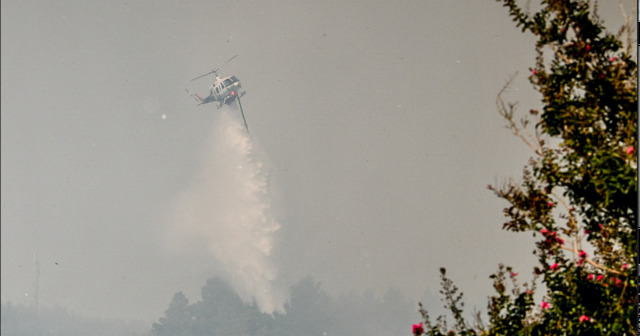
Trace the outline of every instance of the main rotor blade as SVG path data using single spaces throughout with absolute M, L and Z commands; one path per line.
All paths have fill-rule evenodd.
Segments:
M 217 72 L 222 67 L 227 64 L 239 55 L 235 55 L 232 57 L 220 66 L 215 70 L 212 72 Z
M 196 80 L 203 77 L 207 76 L 211 74 L 216 74 L 217 76 L 217 72 L 221 69 L 220 68 L 227 64 L 239 55 L 235 55 L 232 57 L 220 66 L 214 70 L 210 71 L 210 72 L 203 75 L 197 77 L 191 80 L 192 81 Z
M 205 74 L 197 77 L 193 79 L 190 80 L 193 81 L 209 75 L 214 73 L 217 71 L 212 71 L 210 72 Z

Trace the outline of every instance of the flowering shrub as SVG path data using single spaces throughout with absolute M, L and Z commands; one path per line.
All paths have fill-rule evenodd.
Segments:
M 427 312 L 422 308 L 425 335 L 631 335 L 636 333 L 637 284 L 636 280 L 637 166 L 637 66 L 631 55 L 630 37 L 625 46 L 621 41 L 624 32 L 630 36 L 630 24 L 624 26 L 618 35 L 606 33 L 590 2 L 574 0 L 544 0 L 538 13 L 528 14 L 513 0 L 497 0 L 504 4 L 518 27 L 537 36 L 536 61 L 528 79 L 542 96 L 543 111 L 531 110 L 520 125 L 514 121 L 515 104 L 504 104 L 501 91 L 497 100 L 498 111 L 505 118 L 508 128 L 531 148 L 534 155 L 525 167 L 521 184 L 511 182 L 498 187 L 488 186 L 496 195 L 510 203 L 504 212 L 508 219 L 502 228 L 516 232 L 531 232 L 537 239 L 535 250 L 539 264 L 533 269 L 534 282 L 530 285 L 518 286 L 517 273 L 502 264 L 492 277 L 497 294 L 491 297 L 488 306 L 489 324 L 485 327 L 480 319 L 471 327 L 462 317 L 461 296 L 442 268 L 441 275 L 446 306 L 457 320 L 453 331 L 447 328 L 445 319 L 441 317 L 436 325 L 432 325 Z M 536 280 L 544 284 L 542 302 L 535 303 Z
M 412 327 L 412 333 L 415 335 L 420 335 L 425 332 L 424 331 L 422 323 L 417 323 L 419 324 L 414 324 Z

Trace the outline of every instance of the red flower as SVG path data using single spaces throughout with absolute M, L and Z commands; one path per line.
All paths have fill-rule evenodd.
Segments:
M 634 150 L 634 148 L 635 147 L 631 146 L 627 148 L 626 151 L 627 154 L 632 154 Z
M 554 206 L 554 203 L 550 201 L 546 204 L 549 206 Z
M 554 270 L 558 268 L 560 266 L 556 263 L 555 263 L 550 266 L 550 270 Z
M 587 253 L 582 250 L 580 250 L 579 255 L 581 258 L 585 258 L 587 257 Z
M 618 57 L 612 56 L 609 60 L 610 62 L 614 62 L 617 58 Z
M 413 334 L 417 336 L 422 334 L 424 331 L 422 323 L 417 323 L 419 324 L 413 324 L 412 329 Z
M 540 232 L 544 235 L 548 234 L 549 231 L 545 228 L 546 229 L 542 229 Z
M 586 46 L 586 51 L 589 51 L 591 48 L 591 46 L 589 45 Z
M 518 276 L 518 273 L 514 272 L 511 272 L 510 275 L 511 277 L 515 277 Z
M 550 307 L 549 303 L 548 303 L 544 301 L 542 301 L 541 306 L 542 309 L 548 309 Z
M 582 322 L 588 321 L 590 320 L 588 316 L 584 315 L 582 315 L 581 317 L 580 315 L 579 321 Z
M 625 264 L 622 265 L 623 270 L 624 269 L 626 269 L 630 266 L 629 265 L 625 263 Z
M 536 76 L 537 72 L 535 68 L 532 72 L 532 75 L 535 76 Z
M 587 277 L 587 280 L 593 280 L 594 279 L 594 275 L 593 274 L 589 274 Z
M 601 274 L 596 277 L 596 281 L 600 281 L 605 277 Z

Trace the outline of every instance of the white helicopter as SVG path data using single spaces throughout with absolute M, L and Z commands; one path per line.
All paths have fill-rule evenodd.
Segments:
M 198 106 L 213 102 L 217 102 L 217 107 L 218 109 L 225 105 L 230 105 L 233 101 L 237 101 L 241 111 L 245 126 L 248 133 L 248 126 L 241 106 L 240 98 L 246 94 L 246 91 L 240 92 L 241 87 L 241 83 L 236 76 L 232 76 L 221 78 L 217 75 L 220 68 L 228 63 L 238 56 L 236 55 L 214 70 L 190 80 L 193 81 L 212 74 L 215 74 L 215 82 L 212 83 L 209 90 L 209 95 L 203 98 L 200 94 L 191 92 L 187 89 L 185 89 L 189 95 L 193 97 L 198 102 Z

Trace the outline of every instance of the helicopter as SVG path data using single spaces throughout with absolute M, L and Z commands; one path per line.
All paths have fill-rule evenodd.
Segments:
M 248 128 L 240 100 L 240 98 L 246 94 L 246 91 L 240 92 L 241 87 L 241 83 L 236 76 L 230 76 L 222 78 L 217 74 L 220 68 L 227 64 L 237 57 L 239 55 L 235 55 L 228 60 L 216 69 L 190 80 L 193 81 L 204 77 L 213 74 L 215 75 L 215 80 L 210 87 L 208 96 L 204 97 L 197 93 L 193 93 L 186 89 L 186 92 L 198 102 L 198 106 L 214 102 L 217 102 L 217 107 L 218 109 L 225 105 L 229 105 L 235 101 L 237 101 L 244 121 L 245 127 L 248 133 Z

